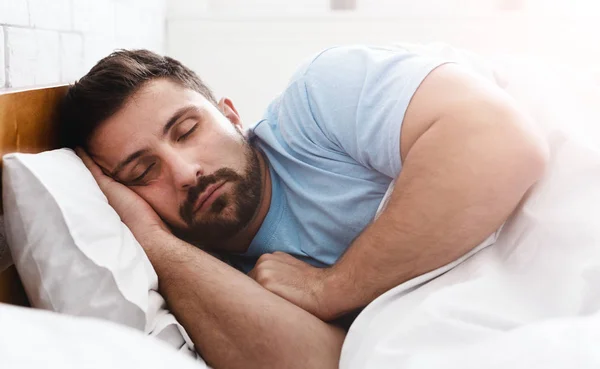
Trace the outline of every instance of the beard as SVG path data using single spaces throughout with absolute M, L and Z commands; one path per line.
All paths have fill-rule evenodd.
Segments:
M 179 237 L 199 246 L 203 246 L 218 249 L 220 243 L 234 236 L 248 225 L 256 213 L 260 203 L 262 190 L 262 181 L 258 156 L 257 152 L 251 147 L 249 143 L 245 142 L 245 156 L 247 165 L 242 175 L 231 168 L 224 167 L 209 175 L 201 177 L 196 185 L 189 190 L 187 198 L 180 208 L 180 215 L 186 224 L 188 229 L 182 229 L 177 232 Z M 208 186 L 222 181 L 232 185 L 231 191 L 222 194 L 214 200 L 210 207 L 200 215 L 196 214 L 194 207 L 199 196 L 205 191 Z

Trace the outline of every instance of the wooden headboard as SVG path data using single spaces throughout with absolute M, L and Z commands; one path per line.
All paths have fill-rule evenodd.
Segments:
M 54 87 L 20 91 L 10 91 L 0 92 L 0 154 L 2 155 L 12 152 L 24 152 L 35 153 L 51 149 L 58 148 L 58 132 L 57 109 L 60 100 L 67 91 L 68 86 Z M 27 306 L 28 302 L 14 266 L 0 274 L 0 302 Z

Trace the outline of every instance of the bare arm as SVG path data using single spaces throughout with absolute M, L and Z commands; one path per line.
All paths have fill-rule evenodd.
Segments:
M 152 261 L 159 277 L 160 290 L 167 300 L 171 310 L 187 330 L 195 344 L 207 361 L 217 368 L 337 368 L 344 335 L 341 330 L 325 323 L 303 310 L 263 288 L 253 280 L 208 254 L 168 234 L 146 238 L 144 247 L 153 254 Z
M 147 253 L 159 277 L 159 286 L 169 305 L 170 309 L 186 329 L 198 349 L 208 363 L 216 369 L 251 368 L 337 368 L 344 336 L 341 329 L 325 323 L 307 312 L 265 289 L 253 280 L 217 259 L 170 234 L 160 219 L 148 204 L 128 188 L 106 176 L 82 150 L 77 151 L 92 173 L 113 207 L 132 231 Z
M 404 119 L 400 145 L 403 168 L 398 178 L 389 203 L 378 219 L 364 230 L 335 265 L 324 270 L 315 270 L 291 261 L 289 255 L 273 255 L 263 258 L 264 264 L 252 273 L 269 289 L 305 308 L 323 319 L 330 319 L 367 304 L 387 290 L 417 276 L 437 268 L 458 258 L 476 246 L 497 229 L 508 217 L 534 182 L 542 175 L 548 155 L 546 145 L 532 130 L 529 118 L 518 110 L 511 99 L 499 88 L 464 71 L 454 65 L 445 65 L 430 73 L 412 99 Z M 304 275 L 313 280 L 314 293 L 300 293 L 291 286 L 297 282 L 281 285 L 291 273 L 277 264 L 283 260 L 304 271 Z M 309 295 L 319 296 L 312 303 Z
M 341 330 L 323 322 L 312 315 L 263 288 L 253 280 L 208 254 L 168 234 L 146 241 L 146 249 L 154 249 L 157 254 L 151 259 L 159 277 L 160 289 L 168 302 L 170 309 L 186 328 L 192 339 L 207 361 L 218 368 L 337 368 L 344 335 Z
M 455 260 L 476 246 L 497 229 L 510 215 L 532 184 L 542 175 L 547 157 L 547 148 L 531 130 L 530 122 L 501 90 L 470 76 L 453 65 L 448 65 L 433 72 L 424 82 L 414 97 L 405 118 L 401 146 L 404 165 L 386 209 L 353 243 L 348 251 L 331 270 L 333 290 L 346 290 L 347 295 L 338 297 L 339 310 L 344 311 L 366 304 L 387 290 L 403 282 Z

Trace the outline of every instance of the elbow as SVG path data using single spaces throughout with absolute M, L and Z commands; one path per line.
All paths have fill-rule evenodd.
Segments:
M 508 165 L 506 174 L 512 173 L 515 180 L 528 188 L 541 179 L 547 172 L 551 158 L 549 142 L 539 125 L 529 114 L 510 100 L 503 99 L 492 104 L 488 111 L 493 128 L 487 133 L 496 137 L 497 147 L 508 160 L 504 163 Z
M 550 152 L 548 142 L 540 136 L 532 135 L 528 139 L 524 149 L 522 161 L 526 165 L 525 170 L 532 183 L 537 181 L 543 177 L 549 165 L 550 157 Z
M 514 158 L 515 162 L 520 169 L 520 172 L 526 182 L 527 187 L 529 187 L 542 178 L 548 169 L 550 160 L 550 149 L 547 139 L 541 133 L 536 131 L 533 125 L 521 125 L 520 139 L 515 139 L 515 145 L 520 148 L 514 151 L 519 155 Z
M 515 190 L 520 192 L 528 189 L 542 178 L 548 170 L 550 159 L 550 152 L 549 143 L 546 137 L 541 131 L 537 123 L 523 111 L 510 104 L 495 105 L 488 113 L 489 120 L 492 124 L 488 125 L 489 129 L 486 134 L 488 138 L 487 142 L 491 144 L 485 149 L 494 152 L 492 160 L 502 169 L 496 172 L 508 180 L 505 184 L 512 183 Z

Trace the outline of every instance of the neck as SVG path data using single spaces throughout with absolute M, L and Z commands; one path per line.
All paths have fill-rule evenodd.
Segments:
M 257 154 L 261 173 L 261 180 L 263 189 L 257 210 L 247 226 L 235 235 L 221 244 L 219 249 L 229 252 L 238 253 L 243 253 L 247 251 L 252 241 L 259 230 L 269 210 L 271 201 L 272 185 L 268 163 L 266 159 L 260 150 L 257 150 Z

